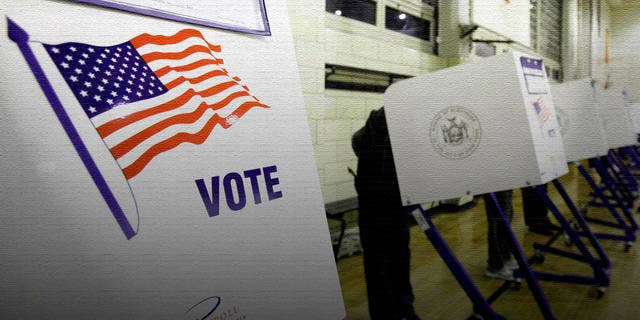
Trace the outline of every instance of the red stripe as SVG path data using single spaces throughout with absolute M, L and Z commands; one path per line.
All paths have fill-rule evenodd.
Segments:
M 153 52 L 141 55 L 145 62 L 149 63 L 158 60 L 165 59 L 174 60 L 178 60 L 183 59 L 193 54 L 198 53 L 205 53 L 211 55 L 211 51 L 207 47 L 200 45 L 194 45 L 189 47 L 182 51 L 176 52 Z M 223 60 L 216 58 L 217 64 L 223 64 Z
M 222 64 L 223 61 L 220 58 L 219 60 L 215 59 L 202 59 L 195 62 L 186 65 L 173 67 L 169 66 L 165 66 L 159 69 L 154 71 L 157 77 L 161 77 L 167 74 L 172 71 L 183 72 L 191 71 L 200 67 L 212 64 Z M 227 73 L 226 69 L 222 68 L 221 70 L 226 73 Z
M 97 127 L 97 130 L 100 136 L 104 139 L 116 131 L 130 124 L 160 113 L 176 109 L 187 103 L 190 99 L 196 95 L 205 98 L 221 92 L 235 85 L 235 82 L 230 81 L 218 84 L 214 86 L 198 92 L 191 88 L 179 96 L 174 99 L 154 107 L 139 111 L 126 116 L 127 117 L 119 117 Z
M 170 150 L 186 142 L 199 145 L 203 143 L 210 135 L 216 125 L 220 125 L 226 129 L 232 125 L 226 120 L 230 117 L 235 117 L 240 118 L 249 110 L 255 107 L 260 106 L 269 107 L 253 101 L 249 102 L 245 102 L 230 115 L 225 119 L 216 114 L 206 123 L 200 131 L 194 134 L 183 132 L 178 133 L 172 137 L 152 146 L 130 165 L 122 170 L 127 179 L 131 179 L 141 172 L 152 159 L 162 153 Z
M 202 39 L 208 46 L 212 51 L 217 52 L 221 52 L 221 46 L 209 43 L 199 31 L 194 29 L 184 29 L 171 36 L 158 35 L 142 34 L 134 38 L 130 41 L 136 49 L 137 49 L 147 44 L 165 45 L 169 45 L 176 44 L 189 38 L 193 37 Z
M 224 76 L 228 74 L 221 70 L 214 70 L 207 73 L 201 75 L 197 77 L 192 77 L 188 78 L 181 76 L 165 84 L 165 87 L 170 90 L 187 81 L 192 84 L 196 84 L 211 78 L 218 76 Z M 246 90 L 249 88 L 242 87 Z
M 112 153 L 115 158 L 118 159 L 146 140 L 173 125 L 194 123 L 203 116 L 206 111 L 210 109 L 215 111 L 223 108 L 231 103 L 235 99 L 245 96 L 249 96 L 248 92 L 240 91 L 239 92 L 235 92 L 215 104 L 209 105 L 204 102 L 199 105 L 197 109 L 189 113 L 182 113 L 163 120 L 152 125 L 135 134 L 111 148 Z

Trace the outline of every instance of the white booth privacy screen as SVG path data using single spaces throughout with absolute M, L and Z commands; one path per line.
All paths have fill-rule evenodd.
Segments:
M 608 146 L 611 149 L 633 145 L 637 143 L 636 133 L 629 110 L 625 105 L 624 97 L 621 90 L 613 88 L 605 90 L 596 85 L 596 99 L 599 112 L 603 120 L 603 125 L 606 133 Z
M 567 161 L 571 162 L 606 155 L 608 150 L 607 138 L 603 126 L 603 122 L 598 110 L 595 91 L 591 78 L 585 78 L 551 86 L 554 104 L 566 155 Z
M 267 1 L 266 6 L 272 35 L 263 36 L 180 22 L 69 1 L 12 0 L 0 9 L 4 34 L 1 41 L 0 136 L 2 140 L 0 240 L 0 319 L 344 319 L 344 310 L 307 123 L 285 0 Z
M 393 153 L 402 199 L 405 205 L 456 197 L 466 194 L 479 194 L 545 183 L 567 172 L 567 166 L 549 87 L 542 61 L 516 52 L 512 52 L 475 62 L 460 65 L 395 83 L 385 92 L 385 109 Z

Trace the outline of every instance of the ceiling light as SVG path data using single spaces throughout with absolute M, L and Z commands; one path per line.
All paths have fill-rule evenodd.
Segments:
M 401 20 L 405 20 L 407 16 L 406 15 L 405 13 L 400 13 L 398 16 L 399 19 Z
M 337 11 L 336 9 L 334 13 L 339 16 L 343 15 L 342 14 L 342 11 L 338 9 Z

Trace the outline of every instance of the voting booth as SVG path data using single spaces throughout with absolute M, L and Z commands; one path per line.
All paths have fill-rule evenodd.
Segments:
M 612 149 L 629 146 L 636 144 L 637 140 L 636 136 L 637 132 L 633 124 L 631 115 L 628 109 L 625 105 L 624 97 L 621 91 L 616 89 L 610 89 L 606 90 L 596 86 L 596 99 L 599 112 L 601 114 L 609 148 Z
M 633 125 L 635 131 L 637 135 L 640 135 L 640 104 L 638 103 L 626 103 Z
M 545 183 L 568 172 L 553 103 L 542 61 L 517 52 L 512 52 L 479 61 L 460 65 L 398 82 L 389 87 L 385 95 L 385 109 L 393 153 L 402 199 L 405 205 L 455 197 L 466 194 L 479 194 Z
M 48 1 L 22 0 L 3 3 L 0 86 L 2 162 L 0 242 L 3 248 L 0 257 L 0 319 L 344 319 L 344 310 L 309 133 L 285 1 L 238 0 L 230 1 Z
M 586 78 L 578 80 L 569 81 L 551 86 L 551 90 L 555 109 L 563 142 L 566 158 L 568 162 L 572 162 L 606 155 L 609 148 L 601 117 L 598 111 L 595 89 L 590 78 Z

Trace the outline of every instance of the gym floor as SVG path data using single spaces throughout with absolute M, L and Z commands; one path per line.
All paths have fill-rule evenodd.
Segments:
M 558 319 L 640 319 L 640 244 L 636 243 L 628 252 L 624 252 L 624 243 L 619 241 L 599 240 L 612 263 L 611 284 L 602 298 L 598 299 L 597 289 L 584 285 L 540 281 L 541 285 Z M 465 319 L 472 314 L 472 305 L 418 225 L 411 229 L 411 279 L 415 297 L 414 306 L 418 315 L 423 319 Z M 475 197 L 476 206 L 456 213 L 442 213 L 432 216 L 432 220 L 486 298 L 504 282 L 484 276 L 487 256 L 487 226 L 482 197 Z M 358 255 L 338 260 L 338 268 L 347 315 L 346 319 L 369 319 L 362 256 Z M 500 314 L 509 319 L 543 319 L 531 293 L 523 279 L 520 290 L 510 289 L 491 305 Z M 520 191 L 516 191 L 513 198 L 514 206 L 514 217 L 512 228 L 527 256 L 533 255 L 533 242 L 545 243 L 550 237 L 529 232 L 524 224 Z M 547 253 L 543 263 L 533 265 L 533 270 L 566 274 L 570 273 L 592 277 L 592 270 L 586 264 Z M 590 189 L 574 167 L 570 166 L 571 171 L 560 179 L 576 204 L 581 204 L 587 201 Z M 612 219 L 605 208 L 588 207 L 588 215 Z M 549 190 L 552 198 L 567 217 L 568 210 L 551 184 Z M 609 228 L 589 224 L 593 231 L 620 232 Z M 564 249 L 568 248 L 561 237 L 553 246 Z M 557 223 L 550 213 L 551 220 Z M 640 216 L 635 214 L 637 220 Z

